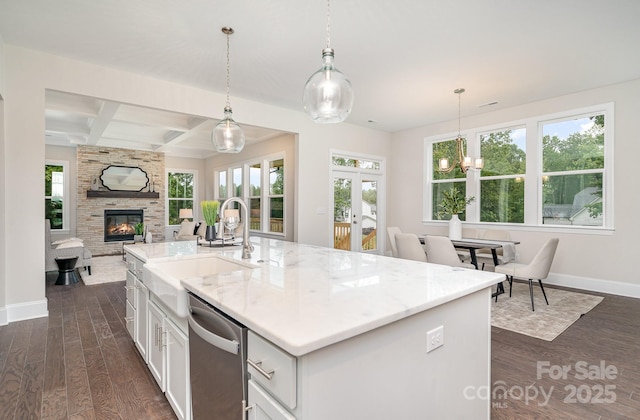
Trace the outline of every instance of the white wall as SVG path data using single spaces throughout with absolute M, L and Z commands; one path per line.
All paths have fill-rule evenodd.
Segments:
M 5 208 L 6 204 L 5 195 L 5 188 L 0 188 L 0 325 L 7 324 L 6 299 L 6 266 L 5 262 L 6 254 Z M 5 156 L 5 117 L 4 104 L 5 82 L 5 66 L 4 41 L 0 34 L 0 185 L 4 185 L 6 181 L 6 176 L 5 171 L 6 167 Z
M 640 107 L 640 79 L 625 83 L 614 85 L 484 114 L 462 120 L 462 127 L 481 127 L 533 116 L 546 114 L 610 102 L 614 102 L 615 109 L 614 180 L 615 231 L 605 234 L 561 233 L 531 227 L 511 230 L 512 238 L 522 243 L 518 246 L 522 261 L 528 262 L 547 238 L 554 236 L 561 238 L 548 282 L 587 289 L 604 291 L 640 297 L 640 278 L 634 263 L 638 248 L 637 239 L 640 234 L 638 215 L 640 208 L 635 162 L 640 154 L 640 142 L 638 138 L 638 111 Z M 446 233 L 446 222 L 421 223 L 424 188 L 417 189 L 415 185 L 422 185 L 423 173 L 423 141 L 425 137 L 456 131 L 458 120 L 395 133 L 392 140 L 394 146 L 389 164 L 388 226 L 399 226 L 403 231 Z M 481 229 L 487 225 L 476 225 Z
M 11 242 L 11 248 L 5 249 L 6 305 L 9 310 L 9 321 L 47 315 L 44 282 L 44 209 L 42 203 L 44 184 L 42 173 L 45 158 L 44 129 L 45 89 L 51 89 L 190 114 L 221 118 L 226 99 L 224 95 L 190 87 L 12 46 L 5 45 L 6 80 L 5 113 L 6 139 L 6 174 L 20 174 L 20 182 L 4 182 L 6 219 L 33 222 L 6 224 L 5 240 Z M 390 135 L 376 130 L 366 129 L 347 124 L 333 125 L 316 125 L 301 111 L 294 111 L 233 97 L 234 119 L 239 123 L 273 128 L 298 134 L 297 151 L 296 229 L 299 242 L 331 246 L 331 212 L 316 214 L 316 208 L 325 207 L 330 200 L 329 175 L 329 148 L 338 148 L 387 156 Z

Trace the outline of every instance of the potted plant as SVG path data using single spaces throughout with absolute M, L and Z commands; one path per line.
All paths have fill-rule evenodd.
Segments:
M 203 214 L 203 217 L 207 225 L 205 235 L 205 240 L 212 241 L 216 239 L 215 225 L 218 219 L 218 211 L 220 203 L 216 200 L 201 201 L 201 206 Z
M 454 185 L 452 188 L 442 193 L 442 199 L 438 207 L 438 211 L 435 215 L 440 219 L 445 215 L 450 215 L 451 217 L 449 223 L 449 238 L 454 240 L 461 239 L 461 222 L 458 215 L 464 211 L 465 211 L 467 205 L 474 201 L 475 197 L 465 197 Z
M 134 232 L 135 230 L 134 238 L 134 242 L 142 242 L 143 238 L 144 228 L 144 224 L 141 222 L 139 222 L 134 225 Z

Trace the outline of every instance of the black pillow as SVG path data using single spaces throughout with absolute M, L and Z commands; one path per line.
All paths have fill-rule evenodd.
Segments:
M 195 225 L 193 235 L 197 235 L 198 230 L 201 224 L 201 222 L 197 222 Z

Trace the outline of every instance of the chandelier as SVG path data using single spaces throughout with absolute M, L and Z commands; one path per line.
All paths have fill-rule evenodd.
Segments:
M 227 36 L 227 58 L 226 79 L 226 105 L 224 109 L 224 118 L 217 124 L 212 133 L 212 142 L 218 152 L 223 153 L 238 153 L 243 149 L 245 142 L 245 137 L 242 128 L 232 119 L 232 109 L 230 105 L 229 93 L 230 79 L 230 68 L 229 39 L 230 35 L 234 33 L 233 29 L 228 27 L 224 27 L 220 30 Z
M 481 170 L 484 166 L 484 161 L 482 157 L 479 157 L 474 159 L 469 156 L 466 156 L 464 148 L 464 140 L 461 135 L 460 125 L 461 115 L 461 94 L 465 92 L 465 88 L 459 88 L 454 90 L 454 93 L 458 94 L 458 135 L 456 139 L 456 152 L 451 164 L 449 165 L 449 158 L 441 158 L 439 161 L 439 171 L 442 173 L 448 173 L 454 170 L 457 164 L 459 165 L 461 172 L 465 173 L 470 169 Z
M 322 51 L 323 66 L 309 77 L 305 85 L 303 93 L 303 105 L 305 110 L 316 123 L 338 123 L 344 121 L 350 113 L 353 105 L 354 97 L 351 82 L 334 65 L 334 51 L 330 46 L 330 0 L 327 0 L 327 46 Z

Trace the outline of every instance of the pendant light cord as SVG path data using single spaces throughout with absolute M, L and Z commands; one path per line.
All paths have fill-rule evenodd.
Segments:
M 227 71 L 226 80 L 226 107 L 230 108 L 230 51 L 230 34 L 228 33 L 226 34 L 227 40 L 227 54 L 226 56 L 227 62 L 226 73 Z
M 327 48 L 330 48 L 330 0 L 327 0 L 327 29 L 326 27 L 327 35 L 326 34 L 327 41 Z

